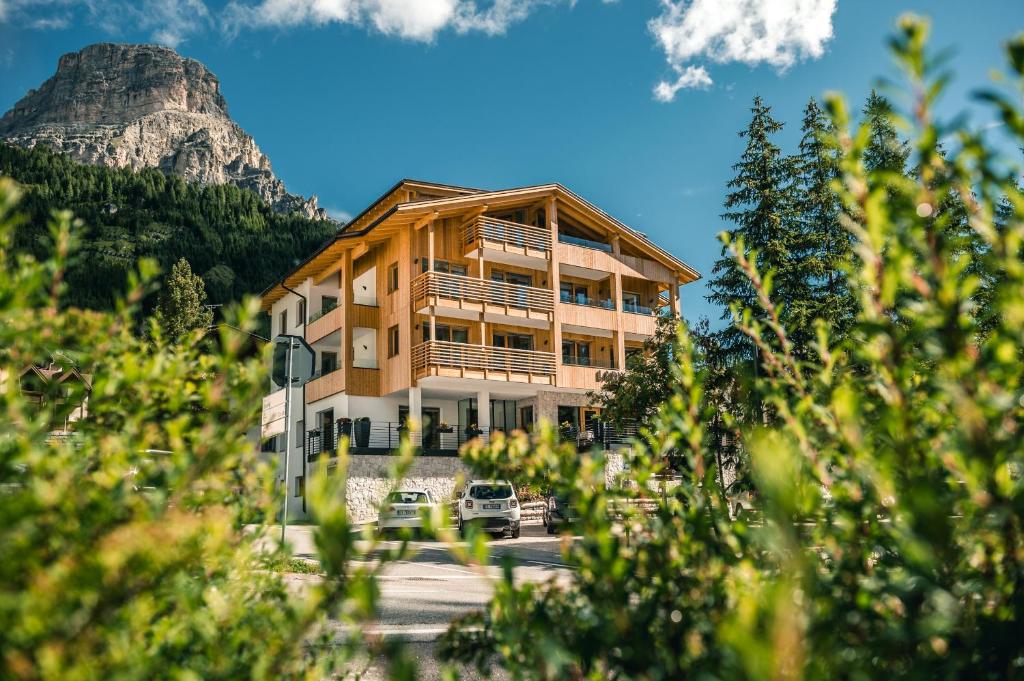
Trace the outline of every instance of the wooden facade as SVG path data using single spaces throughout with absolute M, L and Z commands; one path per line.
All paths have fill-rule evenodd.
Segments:
M 327 363 L 329 355 L 338 367 L 306 385 L 307 403 L 339 394 L 370 397 L 389 396 L 439 378 L 546 386 L 550 389 L 580 392 L 598 389 L 602 372 L 622 370 L 627 346 L 635 347 L 655 332 L 658 314 L 680 314 L 678 287 L 700 277 L 693 269 L 558 184 L 491 192 L 408 181 L 400 183 L 346 226 L 334 239 L 261 296 L 265 311 L 278 310 L 292 294 L 284 287 L 338 300 L 338 305 L 304 326 L 306 337 Z M 372 337 L 375 349 L 365 347 Z

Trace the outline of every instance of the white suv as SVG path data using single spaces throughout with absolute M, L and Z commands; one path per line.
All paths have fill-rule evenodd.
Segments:
M 463 532 L 467 524 L 475 524 L 490 532 L 509 532 L 514 539 L 520 537 L 520 506 L 513 486 L 507 481 L 495 481 L 475 480 L 468 483 L 461 493 L 458 500 L 458 531 Z

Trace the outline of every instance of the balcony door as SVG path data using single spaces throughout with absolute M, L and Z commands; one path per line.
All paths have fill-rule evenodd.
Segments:
M 530 334 L 502 333 L 494 333 L 492 336 L 492 346 L 517 350 L 523 350 L 530 351 L 534 350 L 534 337 Z
M 491 280 L 508 284 L 519 287 L 533 287 L 533 279 L 532 275 L 500 270 L 492 270 L 491 275 Z M 528 308 L 528 298 L 526 289 L 515 289 L 505 292 L 504 301 L 507 304 L 516 306 L 522 308 Z
M 579 366 L 592 366 L 591 349 L 591 342 L 568 340 L 563 340 L 562 345 L 562 360 L 563 364 Z
M 433 340 L 465 344 L 469 343 L 469 331 L 467 327 L 453 327 L 442 324 L 436 324 L 436 338 Z M 423 332 L 423 342 L 430 341 L 430 327 L 429 323 L 422 324 Z

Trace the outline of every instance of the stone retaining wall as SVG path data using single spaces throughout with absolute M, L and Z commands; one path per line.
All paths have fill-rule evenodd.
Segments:
M 387 474 L 396 457 L 387 455 L 352 455 L 349 460 L 349 465 L 346 498 L 350 515 L 357 522 L 367 522 L 377 520 L 377 506 L 393 487 Z M 429 490 L 441 501 L 448 501 L 453 497 L 456 479 L 460 473 L 468 480 L 470 472 L 457 457 L 416 457 L 401 484 L 402 487 L 421 488 Z

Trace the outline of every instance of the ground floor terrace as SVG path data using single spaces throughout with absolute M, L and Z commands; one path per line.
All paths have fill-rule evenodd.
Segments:
M 306 404 L 303 447 L 309 461 L 318 458 L 322 452 L 333 452 L 343 436 L 349 439 L 349 451 L 354 454 L 379 454 L 395 451 L 406 438 L 425 455 L 455 456 L 462 445 L 476 439 L 487 441 L 493 433 L 528 430 L 543 420 L 556 425 L 562 437 L 582 448 L 598 447 L 608 449 L 624 446 L 635 433 L 633 429 L 617 430 L 606 425 L 585 391 L 542 386 L 510 384 L 506 382 L 430 376 L 419 380 L 417 386 L 380 397 L 372 397 L 338 394 Z

